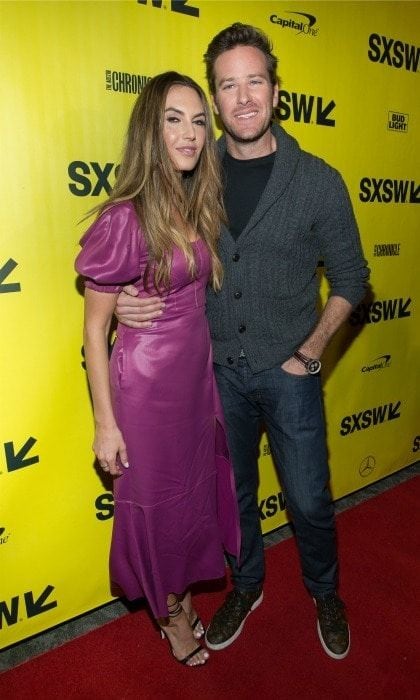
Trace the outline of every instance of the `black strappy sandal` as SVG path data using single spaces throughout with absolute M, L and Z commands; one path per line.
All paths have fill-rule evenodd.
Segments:
M 191 665 L 187 662 L 199 652 L 203 650 L 201 643 L 192 651 L 183 658 L 179 660 L 176 656 L 169 639 L 167 635 L 162 627 L 160 627 L 160 631 L 162 639 L 167 638 L 173 655 L 176 661 L 183 665 L 187 665 L 193 667 L 199 667 L 204 665 L 207 661 L 207 658 L 201 662 L 197 664 Z M 175 618 L 179 615 L 184 611 L 178 600 L 172 605 L 168 605 L 168 610 L 169 618 Z M 200 623 L 200 619 L 197 617 L 192 627 L 193 629 Z

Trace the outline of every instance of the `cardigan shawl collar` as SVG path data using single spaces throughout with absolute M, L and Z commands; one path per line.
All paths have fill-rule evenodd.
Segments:
M 301 150 L 296 140 L 287 134 L 283 128 L 274 122 L 271 130 L 276 139 L 277 147 L 274 163 L 270 177 L 258 203 L 245 228 L 236 240 L 232 236 L 226 226 L 222 226 L 221 234 L 219 245 L 227 251 L 243 249 L 252 241 L 252 231 L 266 213 L 282 195 L 293 178 L 299 161 Z M 222 160 L 226 152 L 226 139 L 223 135 L 218 141 L 219 154 Z

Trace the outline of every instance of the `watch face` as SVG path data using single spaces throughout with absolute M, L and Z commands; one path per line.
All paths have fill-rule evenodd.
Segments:
M 316 374 L 320 371 L 321 367 L 321 362 L 316 359 L 312 359 L 308 361 L 307 366 L 307 372 L 310 374 Z

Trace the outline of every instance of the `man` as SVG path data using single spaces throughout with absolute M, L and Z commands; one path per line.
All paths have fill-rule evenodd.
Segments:
M 225 132 L 218 144 L 225 174 L 225 203 L 229 224 L 221 232 L 219 252 L 225 272 L 223 288 L 217 295 L 209 289 L 207 311 L 212 337 L 216 375 L 224 411 L 240 509 L 242 538 L 241 561 L 230 559 L 234 587 L 214 617 L 205 636 L 210 649 L 224 649 L 240 635 L 247 616 L 263 601 L 264 559 L 257 498 L 258 476 L 258 448 L 262 424 L 267 430 L 272 453 L 286 497 L 287 506 L 294 523 L 304 582 L 316 605 L 318 635 L 326 653 L 337 660 L 346 657 L 350 646 L 350 635 L 343 604 L 337 594 L 337 561 L 333 505 L 328 488 L 329 477 L 319 369 L 320 359 L 329 340 L 364 295 L 368 275 L 347 190 L 338 172 L 317 158 L 301 150 L 296 141 L 271 120 L 278 101 L 277 63 L 267 36 L 250 26 L 236 23 L 220 32 L 210 43 L 204 58 L 214 107 Z M 119 319 L 137 327 L 165 310 L 159 298 L 143 303 L 124 294 L 116 307 Z M 318 289 L 316 270 L 320 258 L 324 261 L 331 294 L 319 318 L 316 312 Z

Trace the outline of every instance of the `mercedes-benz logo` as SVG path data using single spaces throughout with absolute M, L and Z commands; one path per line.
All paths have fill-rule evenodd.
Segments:
M 370 455 L 362 460 L 359 467 L 359 473 L 362 478 L 369 476 L 373 471 L 376 465 L 376 460 L 374 456 Z

